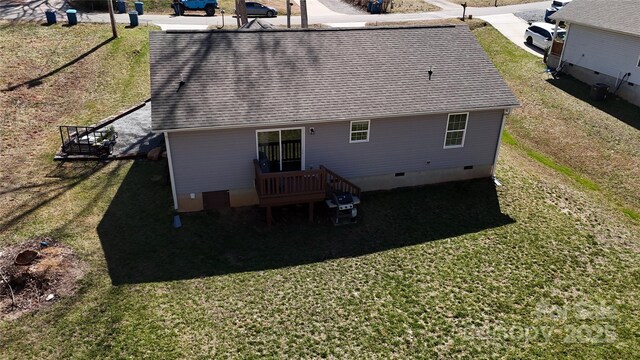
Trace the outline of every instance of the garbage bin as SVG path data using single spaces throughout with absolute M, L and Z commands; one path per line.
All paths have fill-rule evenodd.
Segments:
M 367 4 L 367 12 L 371 13 L 372 5 L 374 1 L 375 0 L 369 0 Z
M 590 98 L 593 100 L 598 101 L 602 101 L 606 99 L 608 93 L 609 87 L 607 84 L 601 83 L 597 83 L 592 86 L 590 93 Z
M 56 16 L 56 12 L 53 10 L 49 9 L 45 11 L 45 12 L 47 23 L 47 24 L 51 25 L 56 23 L 57 21 Z
M 371 14 L 380 14 L 381 10 L 381 7 L 379 3 L 377 2 L 373 2 L 371 6 Z
M 126 9 L 126 3 L 124 1 L 120 0 L 118 0 L 117 4 L 118 12 L 122 14 L 127 12 Z
M 135 9 L 138 13 L 138 15 L 143 15 L 144 13 L 144 3 L 139 1 L 134 3 L 135 7 Z
M 73 9 L 70 9 L 66 11 L 66 13 L 68 20 L 68 24 L 71 25 L 76 25 L 77 23 L 77 10 Z
M 130 21 L 130 25 L 131 27 L 135 27 L 139 25 L 138 20 L 138 12 L 136 11 L 131 11 L 127 14 L 129 14 Z

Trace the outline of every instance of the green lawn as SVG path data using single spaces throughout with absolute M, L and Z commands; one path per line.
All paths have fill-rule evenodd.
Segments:
M 640 116 L 640 108 L 616 98 L 601 103 L 589 101 L 589 86 L 569 77 L 563 77 L 558 80 L 549 79 L 545 72 L 545 65 L 514 46 L 506 46 L 502 36 L 491 28 L 482 28 L 475 31 L 481 43 L 522 103 L 522 108 L 516 110 L 509 118 L 507 129 L 510 135 L 529 151 L 541 154 L 560 166 L 571 168 L 571 172 L 590 188 L 598 188 L 623 211 L 632 214 L 640 213 Z
M 171 229 L 171 189 L 166 183 L 166 164 L 142 161 L 110 163 L 105 165 L 67 164 L 58 168 L 40 154 L 36 175 L 55 174 L 69 183 L 61 194 L 38 207 L 23 212 L 0 231 L 0 244 L 10 244 L 45 233 L 71 246 L 90 267 L 77 296 L 11 322 L 0 322 L 0 358 L 226 358 L 287 357 L 394 358 L 511 357 L 640 358 L 640 259 L 640 226 L 619 209 L 624 198 L 609 190 L 609 183 L 580 168 L 580 161 L 566 161 L 533 142 L 531 133 L 521 130 L 525 115 L 533 126 L 542 121 L 537 110 L 550 99 L 543 96 L 511 115 L 497 173 L 503 187 L 484 180 L 364 194 L 361 223 L 351 227 L 332 228 L 319 213 L 317 225 L 304 224 L 305 209 L 284 208 L 275 213 L 277 225 L 268 231 L 264 226 L 264 212 L 254 208 L 184 215 L 182 229 Z M 538 77 L 539 60 L 521 51 L 488 26 L 474 31 L 494 60 L 512 61 L 511 66 L 525 68 L 520 72 L 498 64 L 512 87 L 529 76 L 528 87 L 548 90 L 552 85 Z M 573 116 L 601 115 L 608 126 L 618 129 L 612 120 L 584 105 Z M 129 52 L 126 48 L 109 45 L 111 56 Z M 22 95 L 45 96 L 41 86 Z M 576 179 L 592 180 L 599 187 L 591 189 Z M 94 114 L 111 109 L 98 102 Z

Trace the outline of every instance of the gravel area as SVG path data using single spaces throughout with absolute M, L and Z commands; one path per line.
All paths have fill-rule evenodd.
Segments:
M 344 1 L 340 0 L 319 0 L 322 4 L 331 10 L 339 13 L 351 15 L 360 15 L 368 13 L 362 9 L 356 7 Z
M 537 10 L 533 10 L 531 11 L 526 11 L 522 12 L 514 13 L 514 15 L 530 23 L 535 22 L 544 22 L 544 18 L 545 12 L 544 10 L 541 11 Z
M 119 155 L 135 153 L 145 153 L 157 146 L 161 146 L 164 140 L 163 133 L 151 132 L 151 104 L 149 101 L 145 106 L 119 119 L 112 123 L 115 130 L 118 134 L 118 138 L 112 154 Z

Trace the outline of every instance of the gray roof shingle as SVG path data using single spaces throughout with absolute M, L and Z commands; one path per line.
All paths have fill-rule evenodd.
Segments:
M 442 26 L 438 27 L 350 29 L 330 30 L 217 31 L 207 32 L 152 32 L 150 36 L 151 85 L 152 99 L 152 125 L 154 130 L 291 124 L 296 122 L 325 121 L 391 117 L 405 115 L 518 106 L 517 100 L 466 26 Z M 428 80 L 428 71 L 431 66 L 433 70 L 432 80 Z
M 640 36 L 640 0 L 573 0 L 557 12 L 551 16 L 552 19 L 566 22 L 570 24 L 573 23 L 638 36 Z

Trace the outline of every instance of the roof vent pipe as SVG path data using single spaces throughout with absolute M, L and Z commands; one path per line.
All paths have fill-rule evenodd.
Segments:
M 431 65 L 430 68 L 428 71 L 428 78 L 430 81 L 433 73 L 432 68 L 432 67 Z
M 181 88 L 185 85 L 185 81 L 184 80 L 183 75 L 184 74 L 180 73 L 181 79 L 179 83 L 179 84 L 178 88 L 176 92 L 179 92 Z

